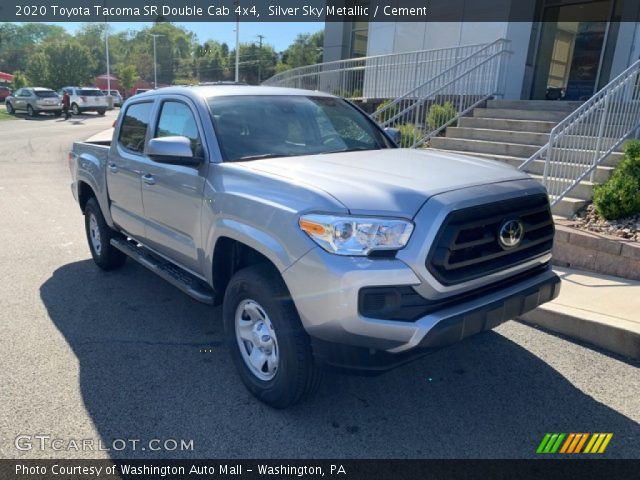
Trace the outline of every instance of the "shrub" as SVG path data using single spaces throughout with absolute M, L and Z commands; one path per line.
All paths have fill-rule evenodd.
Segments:
M 431 131 L 436 130 L 446 124 L 457 115 L 457 110 L 451 102 L 448 101 L 443 104 L 433 104 L 429 109 L 427 116 L 427 123 Z M 451 126 L 455 126 L 457 122 L 454 122 Z
M 594 188 L 593 200 L 596 211 L 607 220 L 614 220 L 634 215 L 640 213 L 640 141 L 635 140 L 628 143 L 625 147 L 625 152 L 624 156 L 607 182 Z
M 395 116 L 398 112 L 398 104 L 382 113 L 381 117 L 377 120 L 380 122 L 383 122 L 388 120 Z M 385 108 L 394 101 L 391 99 L 386 99 L 376 108 L 376 112 L 378 112 Z
M 408 123 L 398 126 L 401 136 L 400 147 L 407 148 L 413 146 L 413 144 L 421 138 L 422 132 L 414 124 Z

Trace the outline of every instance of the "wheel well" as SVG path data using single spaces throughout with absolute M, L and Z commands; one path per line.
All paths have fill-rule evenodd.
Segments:
M 232 276 L 238 271 L 249 266 L 260 264 L 267 264 L 273 267 L 274 270 L 279 273 L 275 265 L 268 258 L 258 251 L 239 241 L 226 237 L 220 237 L 217 242 L 214 251 L 212 266 L 213 270 L 213 286 L 217 294 L 222 295 L 224 292 Z
M 82 212 L 84 212 L 87 202 L 92 198 L 96 198 L 95 192 L 93 190 L 89 185 L 84 182 L 78 182 L 78 198 L 80 207 Z

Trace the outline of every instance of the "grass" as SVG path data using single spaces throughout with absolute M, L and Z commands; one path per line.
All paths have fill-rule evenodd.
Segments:
M 7 113 L 5 108 L 3 104 L 0 108 L 0 121 L 5 120 L 15 120 L 16 117 Z

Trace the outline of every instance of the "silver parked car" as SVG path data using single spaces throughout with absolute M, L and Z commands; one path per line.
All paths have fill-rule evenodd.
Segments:
M 123 102 L 123 98 L 118 90 L 102 90 L 103 94 L 108 97 L 109 96 L 113 97 L 113 106 L 116 107 L 121 107 Z
M 62 112 L 62 108 L 61 99 L 56 92 L 50 89 L 38 87 L 28 87 L 17 90 L 13 95 L 6 97 L 6 109 L 9 114 L 13 114 L 18 111 L 26 111 L 29 117 L 42 112 L 52 113 L 56 116 L 60 116 Z

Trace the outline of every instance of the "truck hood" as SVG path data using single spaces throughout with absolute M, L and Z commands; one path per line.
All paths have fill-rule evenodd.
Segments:
M 254 170 L 287 178 L 300 186 L 308 185 L 323 190 L 343 204 L 353 214 L 381 214 L 412 218 L 428 198 L 440 193 L 472 186 L 529 178 L 514 168 L 499 162 L 474 158 L 435 150 L 393 149 L 376 150 L 266 159 L 243 162 L 244 166 Z

